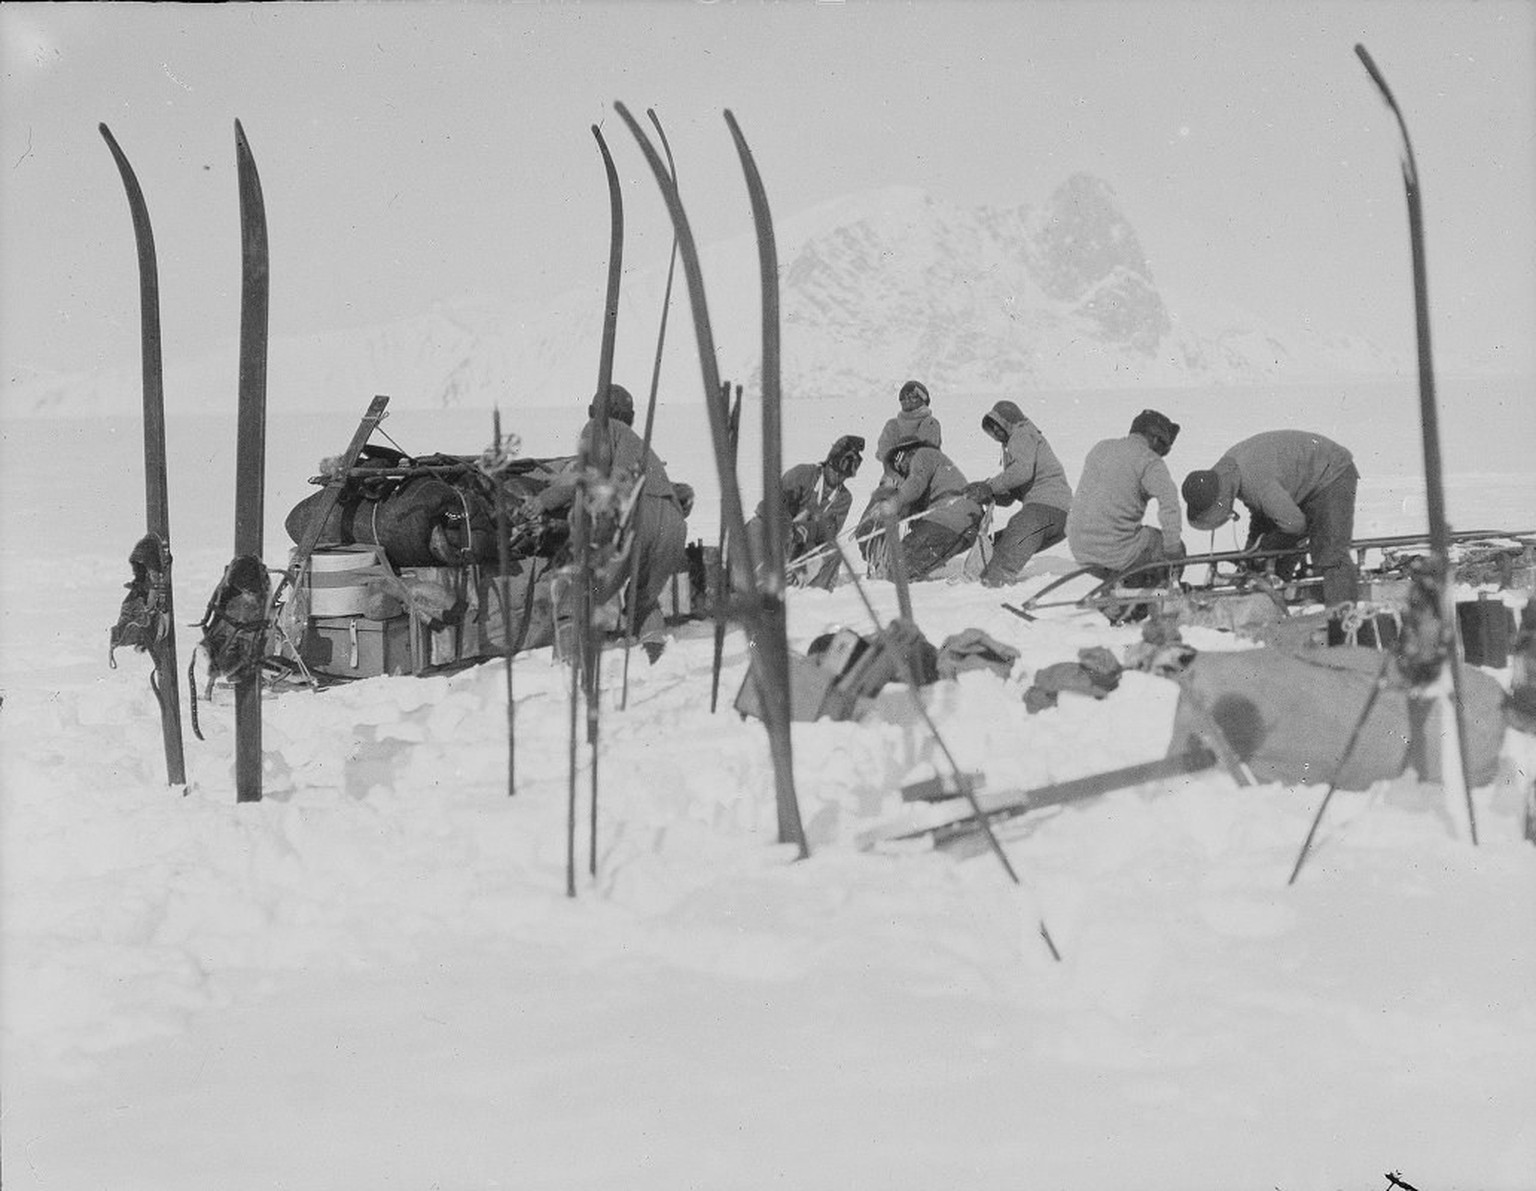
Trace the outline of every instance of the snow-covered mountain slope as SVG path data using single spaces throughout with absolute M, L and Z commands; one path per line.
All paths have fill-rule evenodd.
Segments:
M 1348 331 L 1273 327 L 1233 307 L 1207 311 L 1176 301 L 1159 287 L 1140 240 L 1104 179 L 1076 173 L 1039 206 L 961 208 L 907 187 L 849 195 L 782 219 L 776 228 L 781 272 L 785 394 L 792 399 L 828 398 L 894 387 L 911 374 L 949 391 L 1004 393 L 1024 387 L 1087 388 L 1299 383 L 1400 373 L 1405 363 Z M 274 410 L 352 406 L 370 392 L 390 392 L 399 407 L 449 408 L 507 402 L 566 404 L 593 384 L 601 325 L 601 277 L 589 286 L 531 304 L 440 306 L 411 319 L 372 328 L 273 339 L 268 396 Z M 759 363 L 757 260 L 749 235 L 704 247 L 704 271 L 722 373 L 755 389 Z M 137 360 L 110 374 L 31 374 L 9 379 L 3 406 L 9 416 L 133 412 L 138 402 Z M 625 272 L 616 374 L 640 388 L 649 372 L 666 269 L 660 264 Z M 233 390 L 235 346 L 232 338 L 193 358 L 168 356 L 167 402 L 174 412 L 202 412 L 212 394 Z M 666 371 L 685 395 L 697 390 L 695 352 L 685 293 L 678 282 Z

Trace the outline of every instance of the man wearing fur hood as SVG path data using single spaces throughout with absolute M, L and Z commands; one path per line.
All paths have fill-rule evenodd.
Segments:
M 1022 506 L 993 538 L 993 553 L 980 578 L 985 586 L 1000 586 L 1018 581 L 1031 556 L 1065 539 L 1072 492 L 1063 467 L 1042 433 L 1014 402 L 1000 399 L 982 419 L 982 429 L 1002 446 L 1001 470 L 986 482 L 997 505 L 1006 506 L 1018 503 Z

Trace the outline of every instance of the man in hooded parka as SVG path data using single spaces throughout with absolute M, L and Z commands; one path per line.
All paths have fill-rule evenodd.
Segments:
M 993 554 L 983 571 L 980 581 L 990 587 L 1017 582 L 1032 555 L 1064 540 L 1072 493 L 1065 471 L 1044 435 L 1013 401 L 1001 400 L 982 419 L 983 430 L 1002 445 L 1001 470 L 986 482 L 997 505 L 1006 507 L 1017 502 L 1022 506 L 993 537 Z

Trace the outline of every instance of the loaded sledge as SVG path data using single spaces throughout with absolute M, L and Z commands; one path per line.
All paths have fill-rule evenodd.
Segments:
M 1392 647 L 1403 625 L 1415 579 L 1433 552 L 1428 533 L 1362 538 L 1351 544 L 1361 572 L 1361 598 L 1354 604 L 1323 610 L 1318 597 L 1319 578 L 1308 570 L 1306 541 L 1288 550 L 1227 551 L 1187 556 L 1176 564 L 1173 576 L 1167 563 L 1151 564 L 1110 576 L 1095 568 L 1081 567 L 1054 578 L 1024 601 L 1001 605 L 1006 611 L 1032 622 L 1051 609 L 1096 610 L 1116 624 L 1156 617 L 1186 625 L 1243 631 L 1256 636 L 1284 635 L 1317 644 Z M 1448 534 L 1461 579 L 1471 585 L 1511 589 L 1536 589 L 1536 531 L 1477 530 Z M 1513 633 L 1512 615 L 1501 602 L 1483 597 L 1457 605 L 1467 661 L 1499 667 Z M 1092 584 L 1077 597 L 1046 598 L 1080 579 Z
M 571 550 L 566 517 L 538 512 L 532 500 L 572 463 L 570 457 L 502 458 L 490 469 L 479 456 L 436 453 L 417 456 L 366 440 L 382 421 L 387 397 L 375 397 L 345 454 L 325 462 L 310 482 L 320 488 L 291 509 L 284 523 L 294 549 L 274 591 L 267 668 L 318 685 L 348 679 L 449 669 L 553 643 L 564 607 L 553 582 Z M 687 617 L 703 598 L 703 549 L 690 547 L 690 571 L 675 575 L 663 609 L 674 619 Z M 603 544 L 599 566 L 620 569 L 628 558 L 622 535 Z M 618 627 L 616 608 L 608 607 L 600 621 L 609 631 Z M 504 510 L 505 539 L 497 534 L 498 501 Z M 503 547 L 507 557 L 507 583 L 499 582 Z

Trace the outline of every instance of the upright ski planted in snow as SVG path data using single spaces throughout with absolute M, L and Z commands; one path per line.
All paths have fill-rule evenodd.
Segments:
M 761 701 L 775 763 L 779 842 L 797 844 L 802 858 L 808 854 L 793 779 L 789 651 L 787 641 L 785 597 L 786 593 L 782 475 L 782 429 L 780 375 L 780 322 L 777 255 L 770 210 L 759 170 L 734 115 L 728 109 L 724 114 L 744 172 L 752 210 L 760 264 L 762 343 L 761 369 L 764 544 L 766 558 L 753 560 L 757 573 L 762 576 L 759 601 L 760 637 L 756 653 L 769 687 Z
M 1401 168 L 1407 201 L 1412 260 L 1423 451 L 1432 564 L 1439 618 L 1438 650 L 1442 664 L 1449 670 L 1450 690 L 1442 705 L 1442 723 L 1450 739 L 1444 741 L 1440 759 L 1448 800 L 1464 805 L 1466 828 L 1474 846 L 1477 842 L 1476 822 L 1468 776 L 1470 772 L 1463 709 L 1463 680 L 1457 647 L 1453 568 L 1449 551 L 1450 539 L 1445 507 L 1442 464 L 1432 356 L 1420 186 L 1415 159 L 1405 119 L 1381 71 L 1363 45 L 1357 43 L 1355 51 L 1396 120 L 1401 138 Z
M 147 205 L 135 172 L 106 124 L 98 127 L 115 161 L 127 195 L 136 242 L 140 288 L 143 431 L 146 504 L 146 535 L 133 550 L 134 577 L 119 625 L 112 632 L 112 645 L 131 644 L 150 653 L 154 668 L 151 685 L 159 705 L 168 785 L 186 784 L 179 700 L 172 581 L 157 255 Z
M 637 121 L 621 102 L 614 106 L 637 141 L 661 189 L 674 228 L 688 286 L 721 494 L 721 513 L 730 541 L 744 547 L 728 551 L 733 588 L 740 602 L 752 650 L 772 652 L 774 613 L 762 613 L 766 597 L 757 589 L 752 558 L 746 546 L 745 521 L 729 438 L 729 413 L 721 385 L 698 252 L 681 199 L 661 157 Z M 787 762 L 789 726 L 787 721 L 769 729 L 783 833 L 785 822 L 782 807 L 794 798 L 793 771 Z M 787 684 L 780 697 L 762 689 L 771 683 L 763 665 L 754 668 L 766 722 L 788 706 Z M 776 276 L 764 276 L 765 291 L 770 282 L 775 288 L 772 310 L 776 310 Z M 807 853 L 802 831 L 798 839 L 784 839 L 798 844 L 802 857 Z M 766 383 L 771 362 L 765 358 L 763 368 Z M 769 655 L 767 668 L 774 663 Z
M 593 625 L 594 602 L 593 519 L 587 503 L 591 495 L 587 479 L 607 476 L 611 468 L 611 448 L 608 437 L 609 396 L 615 344 L 624 234 L 622 194 L 612 157 L 598 125 L 590 128 L 600 151 L 608 184 L 611 218 L 609 260 L 597 385 L 593 402 L 591 432 L 586 438 L 577 462 L 584 478 L 578 485 L 572 511 L 572 554 L 575 566 L 573 582 L 569 779 L 568 792 L 567 895 L 575 897 L 575 849 L 578 757 L 578 705 L 585 699 L 587 741 L 590 753 L 589 873 L 596 874 L 597 828 L 600 639 Z
M 267 228 L 260 180 L 242 125 L 235 123 L 242 257 L 242 278 L 239 353 L 234 555 L 231 571 L 244 560 L 254 560 L 255 566 L 248 563 L 241 569 L 266 581 L 265 567 L 260 563 L 263 545 L 267 355 L 268 345 L 269 267 Z M 258 801 L 262 796 L 262 769 L 261 671 L 259 665 L 247 667 L 235 684 L 236 710 L 236 785 L 238 801 Z M 263 625 L 267 601 L 263 598 Z
M 642 471 L 635 483 L 644 486 L 650 455 L 661 372 L 677 258 L 677 246 L 674 238 L 670 252 L 643 432 Z M 626 589 L 627 629 L 625 637 L 620 709 L 627 708 L 629 665 L 632 643 L 639 633 L 638 601 L 639 553 L 632 549 Z M 666 158 L 668 172 L 675 186 L 677 177 L 675 163 L 667 137 L 654 109 L 647 109 L 647 117 L 655 128 Z M 638 498 L 631 507 L 630 522 L 640 506 Z M 624 535 L 631 533 L 627 523 L 620 532 Z

